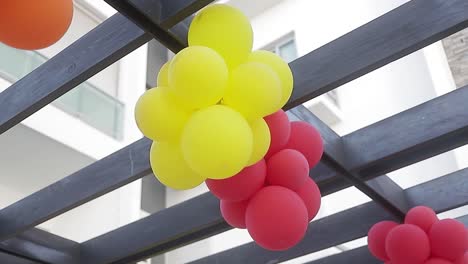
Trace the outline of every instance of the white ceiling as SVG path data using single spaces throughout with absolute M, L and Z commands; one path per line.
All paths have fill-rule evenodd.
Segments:
M 92 159 L 32 129 L 20 124 L 14 127 L 0 136 L 0 186 L 3 191 L 0 194 L 0 207 L 5 206 L 34 192 L 68 175 L 93 162 Z

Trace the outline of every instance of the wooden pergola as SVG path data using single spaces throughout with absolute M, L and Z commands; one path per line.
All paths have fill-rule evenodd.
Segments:
M 384 174 L 461 146 L 468 143 L 468 87 L 461 88 L 341 137 L 332 130 L 301 104 L 463 29 L 468 27 L 468 0 L 413 0 L 290 63 L 294 75 L 295 85 L 292 97 L 285 107 L 291 118 L 309 122 L 319 129 L 325 142 L 325 153 L 320 163 L 310 174 L 318 184 L 324 196 L 354 185 L 373 200 L 372 201 L 311 222 L 304 240 L 297 246 L 283 252 L 266 251 L 252 242 L 198 260 L 192 263 L 277 263 L 315 252 L 366 236 L 368 229 L 376 222 L 387 219 L 401 220 L 408 209 L 416 205 L 427 205 L 439 213 L 468 204 L 468 169 L 463 169 L 404 190 Z M 35 226 L 151 173 L 149 158 L 150 140 L 144 138 L 7 207 L 0 210 L 0 263 L 71 263 L 99 264 L 104 263 L 133 263 L 229 230 L 219 211 L 218 201 L 209 192 L 87 241 L 79 243 L 39 230 Z M 186 47 L 188 24 L 192 15 L 212 0 L 105 0 L 119 12 L 0 94 L 0 134 L 5 132 L 26 118 L 132 51 L 154 38 L 176 53 Z M 309 263 L 380 263 L 363 247 L 314 261 Z M 468 215 L 459 219 L 468 225 Z

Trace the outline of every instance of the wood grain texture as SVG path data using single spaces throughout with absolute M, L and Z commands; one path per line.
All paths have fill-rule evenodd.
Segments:
M 285 107 L 289 109 L 314 98 L 409 54 L 465 28 L 468 27 L 468 2 L 464 0 L 413 0 L 352 31 L 290 63 L 294 76 L 295 84 L 292 96 Z
M 310 223 L 306 236 L 298 245 L 287 251 L 281 252 L 273 252 L 262 249 L 254 243 L 249 243 L 201 259 L 190 263 L 193 264 L 213 264 L 217 263 L 230 264 L 241 263 L 245 264 L 264 263 L 277 263 L 295 258 L 312 253 L 359 238 L 366 236 L 369 229 L 373 224 L 383 220 L 396 220 L 373 201 L 372 201 L 312 222 Z M 418 196 L 417 205 L 426 205 L 431 206 L 438 213 L 452 209 L 453 205 L 460 206 L 468 204 L 468 177 L 466 177 L 467 172 L 466 169 L 449 175 L 441 177 L 405 190 L 403 194 L 411 197 Z M 445 202 L 433 202 L 440 197 Z M 453 192 L 454 189 L 458 191 Z
M 17 234 L 27 229 L 35 226 L 84 203 L 120 187 L 128 183 L 151 173 L 149 161 L 149 152 L 151 141 L 147 139 L 143 139 L 133 144 L 118 151 L 78 171 L 73 174 L 50 185 L 1 210 L 0 211 L 0 238 L 5 239 Z
M 468 4 L 465 0 L 414 0 L 291 63 L 296 82 L 294 93 L 285 110 L 330 90 L 455 32 L 467 26 Z M 344 151 L 328 150 L 338 160 L 344 155 L 346 167 L 367 179 L 378 176 L 388 171 L 448 150 L 466 142 L 467 117 L 446 107 L 432 108 L 457 102 L 454 98 L 461 95 L 452 93 L 345 136 L 340 144 Z M 104 68 L 149 40 L 151 36 L 119 14 L 108 20 L 24 78 L 0 94 L 0 105 L 5 109 L 0 115 L 0 134 Z M 148 217 L 86 242 L 82 246 L 85 263 L 122 263 L 135 261 L 229 229 L 220 217 L 218 207 L 213 197 L 206 195 Z M 102 180 L 117 172 L 106 158 L 10 206 L 0 212 L 0 219 L 12 217 L 5 222 L 5 229 L 0 224 L 0 237 L 6 238 L 117 188 L 149 172 L 147 149 L 135 156 L 126 157 L 125 149 L 108 157 L 113 162 L 123 162 L 116 166 L 121 173 L 110 181 Z M 372 202 L 335 215 L 313 222 L 310 229 L 323 240 L 311 238 L 309 243 L 282 255 L 264 253 L 251 244 L 244 245 L 241 252 L 234 250 L 226 254 L 234 254 L 240 258 L 247 256 L 259 261 L 264 259 L 270 261 L 286 259 L 362 236 L 373 220 L 391 217 Z M 188 15 L 204 1 L 160 1 L 169 4 L 161 9 L 168 25 Z M 322 164 L 317 168 L 324 171 L 315 176 L 323 192 L 335 191 L 350 185 L 327 165 Z M 425 114 L 433 114 L 436 110 L 442 112 L 436 114 L 436 118 L 420 121 L 424 125 L 440 125 L 420 138 L 408 134 L 420 132 L 419 128 L 408 124 Z M 376 143 L 382 130 L 395 128 L 395 120 L 402 121 L 397 125 L 409 127 L 403 132 L 389 134 L 391 146 Z M 446 204 L 438 202 L 439 210 L 466 203 L 465 196 L 457 192 L 448 194 Z M 409 190 L 419 190 L 417 196 L 424 201 L 427 194 L 439 191 L 437 186 L 423 184 Z M 126 148 L 148 148 L 149 144 L 143 140 Z M 361 148 L 369 134 L 372 138 L 363 152 Z M 72 193 L 72 185 L 67 183 L 73 180 L 80 188 Z M 55 201 L 51 209 L 44 207 L 44 201 Z M 333 230 L 338 236 L 334 237 L 322 230 Z M 188 218 L 195 220 L 191 223 L 175 221 Z M 180 4 L 187 4 L 181 9 L 173 9 Z M 141 164 L 139 169 L 135 170 L 135 163 Z M 18 223 L 9 223 L 14 217 Z M 347 227 L 351 221 L 353 229 Z
M 94 29 L 30 73 L 12 85 L 0 94 L 0 105 L 2 110 L 0 114 L 0 133 L 3 133 L 26 118 L 108 66 L 150 40 L 151 36 L 139 28 L 120 14 L 116 14 L 102 23 Z
M 52 185 L 0 211 L 0 219 L 4 219 L 4 228 L 0 225 L 0 233 L 7 237 L 40 223 L 77 206 L 91 199 L 115 189 L 150 172 L 150 167 L 148 161 L 148 150 L 151 142 L 145 140 L 141 140 L 118 152 Z M 445 95 L 421 105 L 398 114 L 379 123 L 378 133 L 373 132 L 373 126 L 356 131 L 344 137 L 343 143 L 347 149 L 346 154 L 352 162 L 348 164 L 349 168 L 357 170 L 367 166 L 368 159 L 352 159 L 373 151 L 380 152 L 390 148 L 393 162 L 388 162 L 388 157 L 376 155 L 370 156 L 375 164 L 377 158 L 379 170 L 370 170 L 363 179 L 368 179 L 379 176 L 381 172 L 387 170 L 385 166 L 393 168 L 405 165 L 407 160 L 399 157 L 409 155 L 405 148 L 416 145 L 411 140 L 415 141 L 420 146 L 424 147 L 424 152 L 410 152 L 414 162 L 415 158 L 421 160 L 430 155 L 435 155 L 441 151 L 445 151 L 457 145 L 446 146 L 440 143 L 440 137 L 445 138 L 445 133 L 454 134 L 447 130 L 447 127 L 431 123 L 436 119 L 423 118 L 426 127 L 431 127 L 429 137 L 408 137 L 408 135 L 414 134 L 413 129 L 420 132 L 420 126 L 411 126 L 411 122 L 419 117 L 432 115 L 437 108 L 437 114 L 442 117 L 437 122 L 448 124 L 455 123 L 457 126 L 449 126 L 456 131 L 468 128 L 468 118 L 456 107 L 463 106 L 457 103 L 464 98 L 468 97 L 468 89 L 464 88 Z M 329 168 L 324 165 L 320 165 L 315 169 L 311 171 L 312 176 L 318 183 L 323 195 L 351 186 L 349 182 Z M 378 136 L 383 131 L 395 129 L 394 119 L 402 121 L 397 123 L 401 126 L 407 127 L 405 133 L 390 133 L 386 139 L 389 142 L 404 142 L 404 144 L 369 144 L 365 151 L 359 147 L 366 143 L 366 138 L 371 141 L 374 135 Z M 134 163 L 141 165 L 131 173 L 131 165 L 129 153 L 130 148 L 134 154 L 132 158 Z M 455 143 L 461 139 L 453 138 L 449 141 Z M 98 177 L 109 181 L 99 183 Z M 455 107 L 438 107 L 441 105 L 452 105 Z M 324 135 L 328 135 L 324 129 L 319 127 Z M 74 188 L 81 185 L 85 191 Z M 49 206 L 42 206 L 41 202 L 49 203 Z M 330 146 L 340 146 L 335 143 L 330 143 Z M 361 140 L 351 140 L 345 138 L 355 138 Z M 36 207 L 40 209 L 31 210 Z
M 83 243 L 81 249 L 83 263 L 124 263 L 135 262 L 147 258 L 152 255 L 165 252 L 170 250 L 231 229 L 224 221 L 219 210 L 219 200 L 209 193 L 207 193 L 156 213 L 130 224 L 90 240 Z
M 80 244 L 78 243 L 44 231 L 39 229 L 33 228 L 13 238 L 0 242 L 0 251 L 8 252 L 15 255 L 42 263 L 59 264 L 82 264 L 79 260 L 80 254 Z M 3 262 L 3 260 L 0 256 L 0 263 L 11 263 L 7 261 Z
M 7 130 L 69 90 L 151 39 L 150 35 L 146 33 L 122 15 L 116 14 L 88 33 L 64 50 L 0 94 L 0 134 Z M 123 149 L 7 207 L 0 211 L 0 240 L 5 239 L 102 195 L 118 188 L 151 172 L 149 164 L 149 152 L 150 140 L 143 139 Z M 165 13 L 163 18 L 159 19 L 162 28 L 166 30 L 185 18 L 203 6 L 208 1 L 194 0 L 188 1 L 160 1 L 159 9 L 167 10 L 174 18 Z M 148 2 L 139 8 L 148 9 Z
M 290 115 L 295 115 L 300 119 L 306 121 L 311 124 L 319 130 L 324 142 L 324 152 L 321 161 L 324 165 L 332 169 L 337 174 L 342 176 L 362 192 L 375 201 L 392 214 L 399 220 L 403 220 L 407 211 L 409 210 L 408 203 L 404 197 L 402 188 L 385 175 L 380 176 L 367 182 L 361 178 L 359 174 L 350 170 L 348 166 L 349 162 L 347 161 L 343 151 L 343 142 L 340 136 L 331 129 L 305 107 L 301 105 L 290 110 Z
M 367 246 L 363 246 L 358 248 L 353 249 L 340 253 L 323 258 L 308 262 L 305 264 L 345 264 L 349 263 L 370 264 L 381 264 L 382 262 L 371 255 L 369 251 Z M 468 215 L 457 218 L 457 220 L 463 222 L 468 228 Z
M 10 254 L 8 253 L 10 252 L 3 252 L 1 249 L 0 251 L 0 263 L 13 264 L 43 264 L 43 262 L 38 262 L 17 256 Z
M 364 176 L 386 173 L 464 145 L 468 143 L 468 113 L 466 109 L 466 102 L 468 98 L 468 86 L 466 86 L 395 115 L 356 131 L 343 137 L 344 151 L 352 168 Z
M 152 35 L 144 31 L 122 15 L 118 13 L 105 21 L 29 74 L 12 85 L 0 94 L 0 105 L 3 109 L 0 113 L 0 135 L 23 120 L 105 68 L 152 39 Z M 161 0 L 157 7 L 161 10 L 162 17 L 158 20 L 162 29 L 167 30 L 174 26 L 207 4 L 207 0 L 193 0 L 175 1 Z M 149 9 L 146 5 L 143 9 Z
M 187 46 L 187 43 L 183 41 L 177 36 L 173 34 L 168 30 L 163 28 L 160 24 L 160 15 L 162 6 L 160 1 L 142 1 L 138 2 L 140 7 L 127 1 L 118 1 L 106 0 L 106 2 L 123 15 L 148 33 L 175 54 Z M 152 10 L 151 15 L 158 14 L 158 16 L 149 17 L 144 13 L 139 10 Z

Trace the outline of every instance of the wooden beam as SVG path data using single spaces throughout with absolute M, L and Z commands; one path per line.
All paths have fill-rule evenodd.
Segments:
M 360 238 L 365 236 L 372 225 L 383 220 L 395 220 L 373 201 L 372 201 L 321 219 L 311 222 L 305 237 L 298 245 L 284 252 L 275 252 L 262 249 L 254 243 L 248 243 L 201 259 L 191 263 L 194 264 L 204 264 L 219 263 L 228 264 L 241 263 L 245 264 L 256 263 L 267 263 L 272 260 L 275 263 L 285 261 L 312 253 L 337 245 Z M 452 209 L 456 206 L 462 206 L 468 204 L 468 169 L 464 169 L 456 172 L 410 188 L 405 190 L 404 193 L 407 197 L 418 197 L 417 201 L 418 205 L 426 205 L 430 206 L 438 213 Z M 440 202 L 433 202 L 440 199 L 444 200 Z
M 324 141 L 324 153 L 321 162 L 331 168 L 335 173 L 344 177 L 358 189 L 382 206 L 397 218 L 403 220 L 406 213 L 409 210 L 408 203 L 403 194 L 403 189 L 396 184 L 386 175 L 380 176 L 367 182 L 362 179 L 359 174 L 350 170 L 349 165 L 349 159 L 345 154 L 343 150 L 344 147 L 342 138 L 306 108 L 301 105 L 290 110 L 291 115 L 298 117 L 298 119 L 303 120 L 313 125 L 319 130 Z
M 17 264 L 43 264 L 40 262 L 38 262 L 13 255 L 8 252 L 4 252 L 0 250 L 0 263 Z
M 381 264 L 382 262 L 373 257 L 370 253 L 367 246 L 363 246 L 358 248 L 357 248 L 340 253 L 323 258 L 308 262 L 305 264 L 343 264 L 353 262 L 351 263 L 370 264 Z M 468 227 L 468 215 L 456 219 L 462 222 Z
M 3 108 L 0 112 L 0 135 L 23 120 L 105 68 L 152 39 L 152 35 L 142 30 L 132 22 L 120 14 L 116 14 L 76 41 L 68 47 L 27 75 L 12 85 L 0 94 L 0 104 Z M 203 0 L 159 0 L 159 5 L 162 15 L 158 21 L 161 29 L 168 30 L 204 6 L 209 1 Z
M 314 98 L 381 67 L 461 30 L 468 27 L 468 2 L 464 0 L 412 0 L 360 27 L 321 47 L 291 63 L 294 74 L 295 85 L 292 96 L 285 108 L 291 108 Z
M 7 109 L 0 114 L 0 132 L 3 132 L 37 110 L 149 39 L 148 35 L 121 16 L 117 15 L 107 21 L 8 89 L 0 95 L 0 104 Z M 392 18 L 396 24 L 407 15 L 414 16 L 425 10 L 430 18 L 425 17 L 421 21 L 409 20 L 407 25 L 409 29 L 418 28 L 427 28 L 422 35 L 401 35 L 405 43 L 413 48 L 423 46 L 444 37 L 448 33 L 466 26 L 466 1 L 455 0 L 442 2 L 433 0 L 414 0 L 351 33 L 344 38 L 340 38 L 323 48 L 297 60 L 291 64 L 296 78 L 295 96 L 299 94 L 303 99 L 320 94 L 335 86 L 331 86 L 356 78 L 356 71 L 342 71 L 342 66 L 349 70 L 357 65 L 345 57 L 340 61 L 332 55 L 337 52 L 329 47 L 343 47 L 346 54 L 354 52 L 354 48 L 346 49 L 349 39 L 360 39 L 362 43 L 370 43 L 376 35 L 362 34 L 379 25 L 387 25 Z M 148 162 L 146 156 L 138 155 L 121 167 L 122 175 L 111 181 L 100 184 L 88 184 L 94 175 L 87 175 L 87 170 L 93 172 L 100 170 L 102 177 L 112 177 L 114 172 L 109 169 L 107 158 L 92 165 L 92 169 L 87 168 L 56 183 L 53 189 L 62 195 L 50 195 L 48 190 L 44 189 L 0 211 L 0 217 L 8 216 L 8 212 L 15 212 L 10 217 L 15 220 L 15 214 L 25 216 L 24 223 L 11 223 L 6 219 L 4 224 L 12 229 L 0 228 L 0 237 L 6 238 L 62 213 L 100 195 L 104 194 L 140 177 L 143 172 L 149 172 L 149 165 L 143 166 L 139 172 L 132 172 L 131 166 L 136 162 L 143 164 Z M 370 166 L 363 157 L 348 163 L 350 170 L 356 170 L 367 179 L 381 175 L 383 171 L 403 166 L 408 161 L 400 157 L 408 157 L 408 149 L 414 152 L 411 161 L 415 162 L 467 142 L 464 134 L 468 121 L 464 115 L 453 115 L 453 111 L 447 108 L 439 109 L 430 107 L 440 104 L 449 105 L 456 101 L 458 96 L 467 97 L 465 88 L 441 98 L 397 115 L 393 118 L 410 121 L 416 118 L 412 113 L 423 114 L 433 113 L 437 109 L 439 118 L 424 121 L 426 126 L 432 124 L 431 132 L 421 139 L 399 134 L 390 134 L 391 140 L 406 142 L 395 146 L 382 145 L 372 146 L 374 153 L 388 152 L 392 161 L 386 164 L 386 156 L 369 157 Z M 319 166 L 325 173 L 317 174 L 316 179 L 325 194 L 350 185 L 343 179 L 325 170 L 326 166 Z M 347 155 L 362 154 L 358 144 L 363 143 L 356 139 L 367 137 L 371 127 L 349 134 L 343 141 Z M 311 65 L 321 68 L 324 77 L 330 68 L 337 69 L 336 81 L 331 82 L 310 76 L 302 71 Z M 363 56 L 367 60 L 359 60 L 359 74 L 364 74 L 390 61 L 380 59 L 376 65 L 374 56 Z M 66 199 L 74 187 L 66 182 L 73 176 L 77 178 L 76 183 L 86 191 L 78 190 L 81 194 L 71 199 Z M 37 215 L 31 208 L 37 208 L 37 204 L 30 201 L 52 201 L 57 204 L 49 209 L 43 207 Z M 131 145 L 128 149 L 149 147 L 149 142 L 142 141 L 139 146 Z M 125 151 L 111 155 L 108 159 L 123 159 Z M 81 54 L 90 51 L 90 59 L 77 58 L 76 54 Z M 376 45 L 381 53 L 389 52 L 386 45 Z M 453 121 L 455 126 L 433 126 L 444 122 L 449 123 Z M 389 129 L 395 126 L 390 118 L 386 121 Z M 118 47 L 108 47 L 116 40 L 120 40 Z M 400 125 L 419 131 L 418 129 L 402 122 Z M 385 129 L 385 123 L 380 123 L 378 130 Z M 105 47 L 105 54 L 100 54 L 100 46 Z M 401 52 L 391 58 L 405 56 Z M 48 74 L 60 77 L 48 79 Z M 437 26 L 432 19 L 439 20 Z M 402 50 L 400 45 L 400 49 L 389 49 L 393 51 Z M 182 13 L 188 13 L 187 9 L 183 9 Z M 371 50 L 371 55 L 379 51 Z M 388 33 L 387 27 L 381 30 Z M 450 141 L 447 135 L 454 136 Z M 295 105 L 291 102 L 287 108 Z M 170 1 L 177 4 L 181 1 Z M 439 13 L 434 13 L 432 7 Z M 197 1 L 183 1 L 193 3 Z M 299 102 L 297 98 L 292 100 Z
M 44 231 L 36 228 L 33 228 L 13 238 L 0 242 L 0 251 L 7 252 L 12 255 L 19 256 L 22 258 L 35 263 L 64 264 L 64 263 L 71 264 L 78 264 L 83 263 L 79 261 L 80 253 L 80 244 L 78 243 Z M 10 264 L 12 262 L 4 261 L 0 256 L 0 263 L 6 263 Z

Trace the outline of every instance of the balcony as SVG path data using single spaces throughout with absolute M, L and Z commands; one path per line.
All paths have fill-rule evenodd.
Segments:
M 84 82 L 54 101 L 52 105 L 79 119 L 102 132 L 118 140 L 123 139 L 123 130 L 124 104 L 113 97 L 107 94 L 88 82 Z M 0 77 L 12 83 L 18 80 L 45 62 L 48 59 L 36 51 L 28 51 L 13 49 L 0 43 Z

